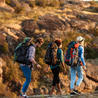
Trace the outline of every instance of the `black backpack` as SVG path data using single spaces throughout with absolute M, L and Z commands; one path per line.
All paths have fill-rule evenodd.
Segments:
M 46 53 L 44 58 L 44 62 L 49 65 L 54 66 L 55 65 L 59 65 L 60 63 L 60 62 L 57 57 L 57 52 L 58 48 L 57 44 L 53 42 L 54 43 L 49 43 L 47 48 Z
M 13 60 L 14 58 L 14 63 L 17 62 L 22 64 L 31 65 L 32 63 L 28 60 L 28 56 L 27 58 L 26 56 L 27 51 L 31 45 L 33 46 L 33 44 L 32 44 L 28 45 L 24 43 L 20 43 L 16 48 L 14 51 L 14 56 Z
M 79 50 L 78 46 L 79 48 L 79 43 L 75 42 L 77 41 L 72 41 L 68 44 L 68 48 L 65 53 L 64 57 L 64 61 L 67 65 L 72 66 L 77 66 L 81 65 L 81 59 L 78 55 Z

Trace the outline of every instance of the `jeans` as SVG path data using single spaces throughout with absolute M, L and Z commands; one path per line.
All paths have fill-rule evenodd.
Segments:
M 31 69 L 27 66 L 21 66 L 21 68 L 23 72 L 26 79 L 26 80 L 23 85 L 22 89 L 22 93 L 25 93 L 26 92 L 29 85 L 31 81 Z
M 74 85 L 76 80 L 76 70 L 78 74 L 78 79 L 76 83 L 76 84 L 78 87 L 81 83 L 83 79 L 83 70 L 82 66 L 78 66 L 74 67 L 70 67 L 71 78 L 70 89 L 74 89 Z

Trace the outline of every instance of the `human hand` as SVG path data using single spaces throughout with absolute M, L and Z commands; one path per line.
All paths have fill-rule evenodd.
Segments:
M 37 65 L 37 68 L 40 69 L 41 69 L 41 67 L 38 63 Z
M 66 72 L 64 67 L 63 72 L 64 75 Z
M 49 67 L 47 67 L 46 70 L 47 73 L 49 71 Z
M 86 66 L 83 66 L 84 71 L 88 71 L 87 70 Z

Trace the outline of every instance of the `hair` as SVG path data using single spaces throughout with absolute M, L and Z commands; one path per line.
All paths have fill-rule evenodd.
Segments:
M 60 44 L 61 46 L 62 40 L 61 39 L 56 39 L 55 42 L 59 48 Z
M 43 38 L 39 37 L 41 38 L 37 38 L 35 42 L 35 43 L 39 42 L 39 44 L 44 43 L 44 42 Z

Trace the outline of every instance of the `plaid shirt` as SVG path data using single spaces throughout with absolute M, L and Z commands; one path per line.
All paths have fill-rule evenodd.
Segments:
M 34 60 L 35 60 L 35 50 L 36 52 L 35 46 L 30 46 L 26 54 L 26 58 L 27 56 L 28 58 L 31 62 Z M 32 62 L 32 65 L 27 65 L 30 67 L 32 66 L 32 71 L 34 68 L 34 64 Z M 24 64 L 20 64 L 20 66 L 27 66 Z

